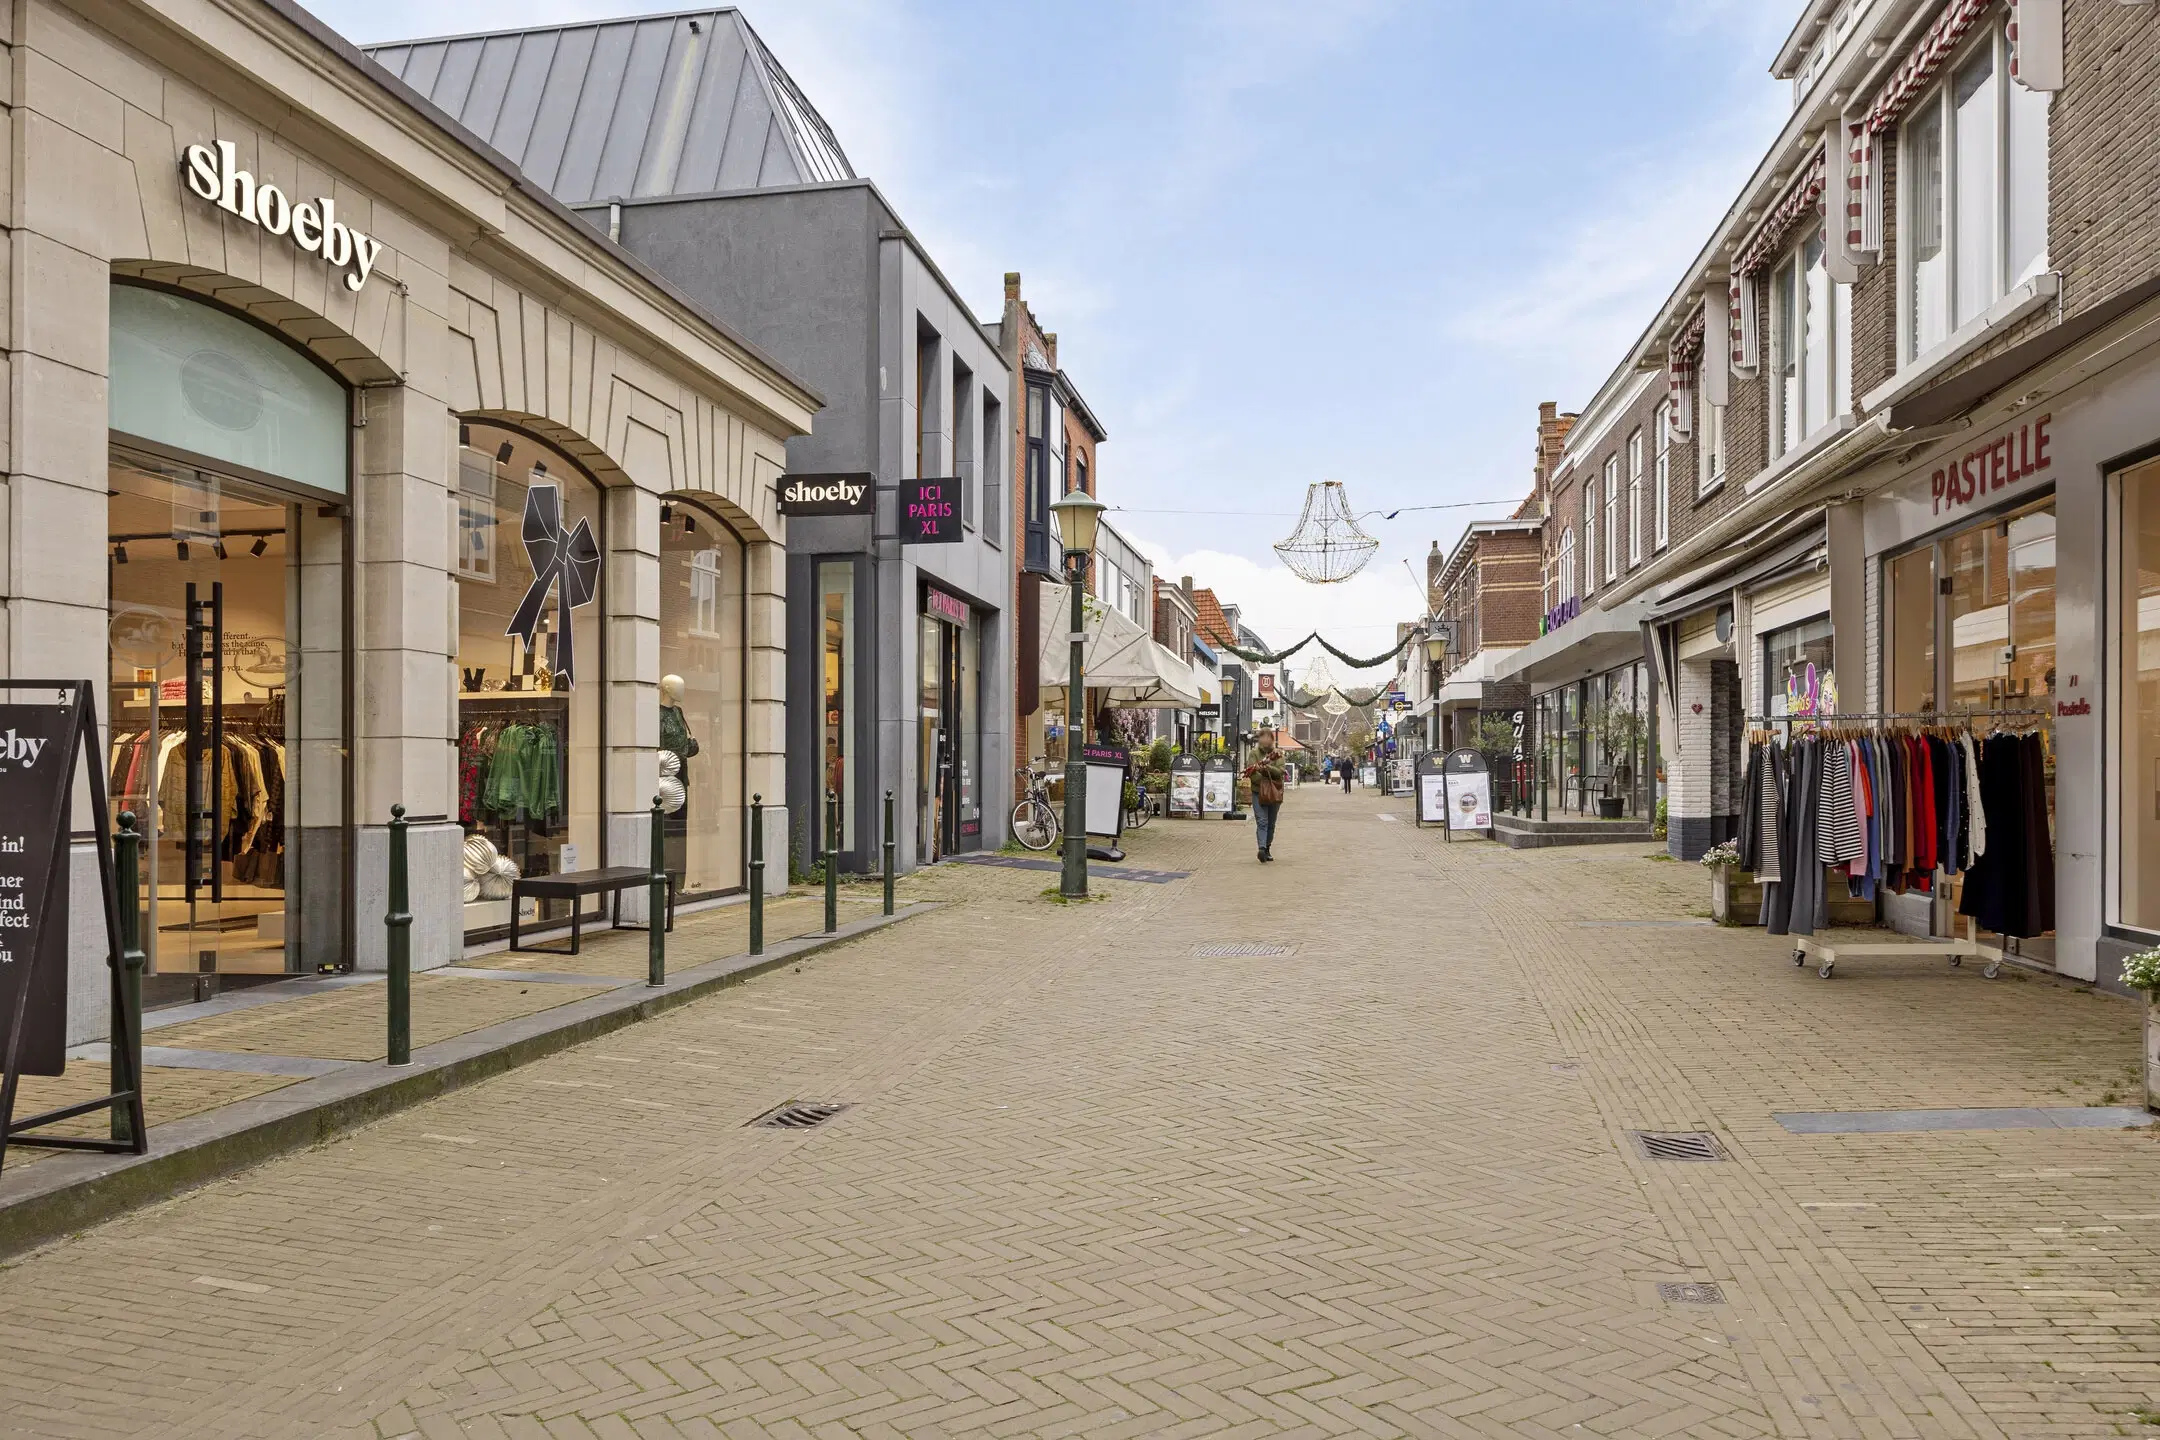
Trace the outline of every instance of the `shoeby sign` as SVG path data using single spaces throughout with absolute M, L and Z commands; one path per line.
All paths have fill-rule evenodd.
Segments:
M 872 476 L 868 473 L 834 473 L 830 474 L 791 474 L 781 476 L 776 486 L 781 514 L 790 517 L 864 516 L 873 514 L 875 490 Z
M 287 239 L 297 248 L 346 273 L 342 279 L 346 289 L 357 294 L 363 289 L 383 248 L 382 242 L 340 221 L 337 215 L 337 202 L 330 195 L 301 200 L 288 196 L 266 176 L 261 180 L 238 165 L 235 144 L 220 140 L 209 146 L 194 144 L 186 148 L 183 169 L 187 186 L 195 194 L 233 216 L 273 236 Z

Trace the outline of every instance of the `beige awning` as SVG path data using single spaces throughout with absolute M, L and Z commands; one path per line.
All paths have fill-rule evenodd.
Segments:
M 1091 690 L 1107 691 L 1109 702 L 1121 707 L 1189 709 L 1203 703 L 1195 692 L 1191 665 L 1179 661 L 1128 617 L 1090 597 L 1084 601 L 1086 620 L 1083 660 L 1085 685 Z M 1040 685 L 1063 690 L 1068 681 L 1070 604 L 1067 586 L 1044 582 L 1040 604 Z

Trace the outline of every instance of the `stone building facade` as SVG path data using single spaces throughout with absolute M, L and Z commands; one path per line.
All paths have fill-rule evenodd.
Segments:
M 395 804 L 411 816 L 415 964 L 439 966 L 497 934 L 512 901 L 470 862 L 480 848 L 525 874 L 645 861 L 668 699 L 699 707 L 713 780 L 679 863 L 690 891 L 740 889 L 741 790 L 778 791 L 782 778 L 785 529 L 772 492 L 789 437 L 807 432 L 820 397 L 557 204 L 511 165 L 298 8 L 269 0 L 28 1 L 4 16 L 11 72 L 7 242 L 18 278 L 0 346 L 12 394 L 0 435 L 0 669 L 9 677 L 95 680 L 116 806 L 138 811 L 150 838 L 142 906 L 153 941 L 151 1001 L 263 976 L 381 965 L 386 823 Z M 554 791 L 496 811 L 475 795 L 475 732 L 546 731 Z M 103 941 L 77 900 L 69 1039 L 106 1033 Z M 695 564 L 714 639 L 683 649 L 674 581 Z M 565 541 L 582 593 L 518 537 L 536 520 Z M 547 601 L 516 636 L 502 616 L 546 585 Z M 77 897 L 96 893 L 91 849 L 74 855 Z M 705 522 L 703 549 L 678 544 L 688 515 Z M 671 665 L 693 694 L 661 691 Z

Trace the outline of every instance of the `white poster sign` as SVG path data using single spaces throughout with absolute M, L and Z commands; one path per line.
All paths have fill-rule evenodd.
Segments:
M 1171 772 L 1168 813 L 1173 816 L 1198 816 L 1200 812 L 1201 789 L 1199 772 L 1188 770 Z
M 1378 773 L 1376 767 L 1368 765 L 1361 767 L 1358 777 L 1358 783 L 1367 788 L 1378 788 Z
M 1446 777 L 1439 772 L 1423 773 L 1418 776 L 1418 819 L 1421 824 L 1443 824 L 1447 817 L 1446 792 Z
M 1490 829 L 1492 825 L 1489 773 L 1480 772 L 1445 775 L 1448 803 L 1448 826 L 1452 831 L 1480 831 Z
M 1085 791 L 1086 829 L 1089 836 L 1115 838 L 1120 836 L 1122 829 L 1123 789 L 1127 773 L 1123 767 L 1088 762 L 1085 766 Z
M 1203 814 L 1227 814 L 1233 807 L 1235 774 L 1226 769 L 1205 771 L 1203 777 Z

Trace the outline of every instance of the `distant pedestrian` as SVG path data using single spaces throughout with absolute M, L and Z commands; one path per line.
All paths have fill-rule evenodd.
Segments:
M 1285 789 L 1285 769 L 1272 732 L 1261 737 L 1257 758 L 1244 772 L 1250 783 L 1255 820 L 1258 861 L 1265 863 L 1272 862 L 1271 848 Z
M 1337 762 L 1342 784 L 1343 790 L 1346 795 L 1351 793 L 1355 770 L 1354 764 L 1346 757 Z

